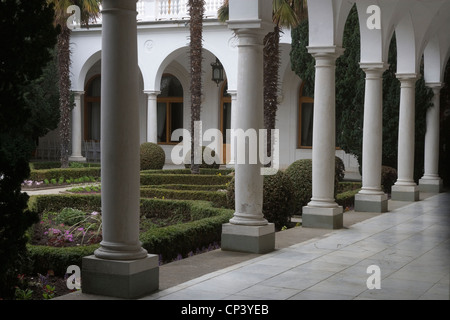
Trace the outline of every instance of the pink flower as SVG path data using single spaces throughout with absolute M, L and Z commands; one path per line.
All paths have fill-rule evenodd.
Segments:
M 99 213 L 95 211 L 90 214 L 94 216 L 95 216 L 99 214 Z

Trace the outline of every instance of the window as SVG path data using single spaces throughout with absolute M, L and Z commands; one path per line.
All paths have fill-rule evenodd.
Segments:
M 297 148 L 312 148 L 313 121 L 314 99 L 310 97 L 308 93 L 304 92 L 304 83 L 302 83 L 299 92 L 299 100 L 298 123 L 298 133 Z
M 171 136 L 174 130 L 183 128 L 183 89 L 181 84 L 177 78 L 169 74 L 165 74 L 162 78 L 161 83 L 161 93 L 157 99 L 157 129 L 158 143 L 165 144 L 176 144 L 176 141 L 171 141 Z
M 85 140 L 89 141 L 93 140 L 96 141 L 100 141 L 100 117 L 101 111 L 100 107 L 101 87 L 101 79 L 100 75 L 96 75 L 89 80 L 86 86 L 85 93 L 85 100 L 84 107 L 85 105 L 84 116 L 84 134 Z

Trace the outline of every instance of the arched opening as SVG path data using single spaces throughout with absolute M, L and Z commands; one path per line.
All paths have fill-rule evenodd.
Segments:
M 223 144 L 222 159 L 222 163 L 226 163 L 227 155 L 230 151 L 230 145 L 226 142 L 231 140 L 228 135 L 231 128 L 231 120 L 232 100 L 231 96 L 228 92 L 228 83 L 226 79 L 221 87 L 220 94 L 220 103 L 219 107 L 220 123 L 220 130 L 222 134 Z
M 100 131 L 101 101 L 101 77 L 99 73 L 90 79 L 87 83 L 85 88 L 84 109 L 84 133 L 85 141 L 100 141 Z
M 157 140 L 159 144 L 175 144 L 180 141 L 172 141 L 171 137 L 173 132 L 177 129 L 183 128 L 183 88 L 179 80 L 174 76 L 170 74 L 164 74 L 161 80 L 161 85 L 160 89 L 161 93 L 157 98 Z
M 313 122 L 314 99 L 313 99 L 311 94 L 305 90 L 305 82 L 302 83 L 299 90 L 298 123 L 298 132 L 297 147 L 298 149 L 307 148 L 312 148 Z

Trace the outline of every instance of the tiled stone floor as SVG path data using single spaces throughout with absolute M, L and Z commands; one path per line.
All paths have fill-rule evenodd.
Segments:
M 418 300 L 425 299 L 450 300 L 450 193 L 441 193 L 421 201 L 415 202 L 356 224 L 347 229 L 342 229 L 331 232 L 329 236 L 300 243 L 203 276 L 145 297 L 142 299 L 181 300 L 253 300 L 257 299 L 270 300 L 305 299 L 380 299 L 384 300 L 397 299 Z M 380 289 L 368 289 L 367 280 L 374 275 L 367 272 L 367 268 L 372 265 L 378 266 L 380 271 Z

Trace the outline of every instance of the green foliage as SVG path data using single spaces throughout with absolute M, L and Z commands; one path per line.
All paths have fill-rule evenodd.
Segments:
M 226 194 L 225 192 L 212 191 L 194 190 L 174 190 L 159 188 L 151 188 L 147 187 L 145 188 L 141 188 L 141 197 L 153 198 L 154 197 L 161 199 L 170 199 L 193 200 L 198 200 L 211 201 L 215 206 L 220 207 L 226 207 L 227 203 Z
M 360 58 L 360 41 L 359 22 L 355 5 L 349 13 L 344 31 L 343 44 L 345 51 L 343 55 L 336 60 L 336 144 L 346 152 L 355 155 L 361 167 L 362 161 L 362 148 L 365 75 L 359 66 Z M 396 77 L 397 65 L 397 55 L 395 33 L 391 40 L 388 62 L 389 67 L 383 75 L 383 139 L 382 164 L 397 168 L 398 136 L 399 108 L 400 98 L 400 83 Z M 314 93 L 315 62 L 313 57 L 307 52 L 308 38 L 308 21 L 304 20 L 297 28 L 292 30 L 291 67 L 305 83 L 304 92 L 309 96 L 313 97 Z M 431 90 L 424 85 L 423 66 L 421 72 L 422 76 L 416 83 L 416 104 L 415 143 L 416 147 L 415 158 L 415 177 L 416 181 L 422 174 L 423 166 L 423 146 L 424 142 L 426 111 L 430 105 L 432 96 Z
M 52 50 L 52 59 L 43 69 L 42 76 L 33 81 L 25 88 L 26 92 L 24 96 L 25 103 L 28 109 L 31 110 L 31 115 L 26 126 L 36 140 L 48 133 L 48 132 L 57 128 L 60 116 L 59 107 L 59 94 L 57 70 L 57 64 L 55 50 Z
M 264 176 L 263 189 L 263 215 L 269 222 L 274 223 L 277 230 L 281 230 L 281 228 L 289 223 L 292 215 L 292 210 L 291 201 L 293 196 L 292 189 L 293 191 L 293 186 L 287 174 L 282 171 L 278 171 L 275 175 L 270 175 Z M 234 177 L 230 182 L 227 189 L 227 197 L 228 207 L 234 209 L 235 207 L 235 182 Z
M 84 220 L 86 216 L 86 213 L 80 210 L 72 208 L 63 208 L 54 218 L 54 222 L 58 224 L 66 224 L 71 226 L 76 224 Z
M 388 166 L 382 166 L 381 186 L 382 186 L 384 192 L 390 194 L 391 192 L 392 184 L 393 186 L 397 179 L 397 173 L 396 169 Z
M 216 242 L 220 242 L 222 224 L 227 222 L 232 216 L 232 210 L 215 208 L 208 202 L 202 201 L 141 199 L 141 219 L 165 219 L 169 218 L 174 221 L 190 221 L 185 223 L 159 228 L 150 228 L 147 232 L 139 234 L 143 247 L 153 254 L 159 254 L 163 261 L 169 261 L 175 258 L 180 254 L 185 256 L 190 252 Z M 99 245 L 94 245 L 71 247 L 56 247 L 27 245 L 28 252 L 32 265 L 32 272 L 44 273 L 48 270 L 54 270 L 55 274 L 64 275 L 68 265 L 81 265 L 82 257 L 93 254 Z M 42 216 L 48 211 L 60 211 L 62 207 L 68 205 L 82 211 L 97 211 L 100 205 L 100 196 L 59 195 L 31 196 L 30 207 L 34 207 Z
M 93 167 L 91 168 L 66 168 L 52 169 L 32 170 L 29 176 L 31 180 L 36 181 L 51 180 L 53 179 L 58 180 L 62 177 L 66 177 L 73 180 L 76 179 L 82 179 L 83 181 L 78 182 L 92 182 L 93 178 L 97 179 L 101 177 L 101 167 Z
M 302 207 L 306 205 L 310 201 L 312 194 L 312 159 L 301 159 L 303 160 L 298 160 L 292 163 L 285 171 L 292 183 L 293 187 L 293 197 L 292 206 L 293 214 L 298 215 L 302 214 Z
M 220 185 L 225 184 L 231 180 L 233 176 L 229 176 L 215 175 L 214 176 L 208 175 L 197 175 L 175 174 L 141 174 L 140 180 L 142 186 L 149 185 L 174 184 L 181 184 L 204 185 Z
M 345 166 L 343 160 L 339 157 L 335 156 L 335 173 L 336 177 L 339 182 L 343 181 L 343 180 L 345 176 Z
M 20 271 L 25 251 L 26 238 L 25 233 L 31 224 L 36 221 L 37 217 L 36 213 L 26 210 L 27 206 L 28 196 L 21 192 L 21 184 L 28 177 L 30 170 L 28 165 L 35 143 L 33 135 L 40 131 L 40 123 L 29 123 L 33 113 L 26 101 L 27 87 L 42 75 L 42 69 L 51 58 L 50 49 L 55 46 L 57 33 L 53 25 L 53 9 L 47 6 L 44 0 L 27 1 L 19 0 L 2 0 L 0 4 L 0 37 L 5 44 L 0 51 L 0 198 L 0 298 L 13 298 L 17 275 Z
M 157 144 L 149 142 L 147 142 L 140 145 L 140 170 L 159 170 L 163 169 L 165 162 L 165 153 L 162 147 Z
M 288 176 L 292 182 L 293 186 L 293 193 L 294 195 L 292 204 L 293 210 L 293 214 L 302 215 L 302 207 L 307 205 L 311 199 L 312 195 L 312 159 L 301 159 L 292 163 L 285 171 Z M 335 170 L 335 177 L 334 194 L 335 198 L 339 188 L 339 180 L 338 178 L 339 172 Z M 335 163 L 338 163 L 340 159 L 337 157 L 335 157 Z
M 218 156 L 216 155 L 215 151 L 205 146 L 202 146 L 202 162 L 199 167 L 201 168 L 199 169 L 219 169 L 220 165 L 220 160 Z M 191 168 L 191 150 L 189 150 L 186 155 L 184 160 L 185 168 Z

